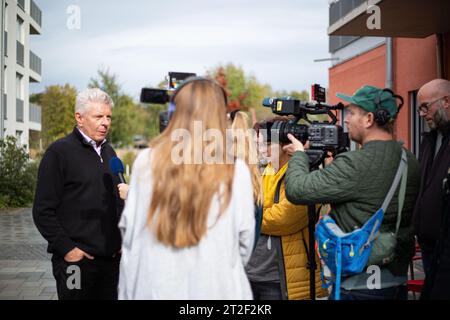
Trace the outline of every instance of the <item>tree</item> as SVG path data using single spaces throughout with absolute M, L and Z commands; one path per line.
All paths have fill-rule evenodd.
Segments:
M 57 85 L 50 86 L 46 88 L 45 92 L 38 95 L 33 96 L 34 101 L 38 102 L 42 109 L 42 135 L 44 147 L 45 148 L 54 141 L 67 135 L 73 130 L 75 123 L 74 114 L 75 102 L 77 93 L 76 89 L 68 84 L 63 86 Z
M 254 76 L 247 76 L 242 68 L 230 63 L 224 66 L 220 65 L 212 69 L 207 72 L 208 76 L 213 78 L 223 86 L 228 96 L 228 110 L 231 111 L 237 109 L 244 111 L 248 111 L 255 110 L 256 116 L 259 119 L 268 117 L 271 113 L 269 109 L 263 107 L 262 104 L 264 97 L 270 96 L 272 91 L 271 87 L 267 84 L 260 84 Z

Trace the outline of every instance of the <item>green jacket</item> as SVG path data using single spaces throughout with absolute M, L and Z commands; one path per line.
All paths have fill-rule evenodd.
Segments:
M 289 163 L 286 178 L 286 194 L 289 201 L 296 204 L 301 204 L 306 202 L 321 203 L 331 203 L 331 216 L 345 233 L 360 227 L 380 208 L 391 185 L 399 165 L 401 154 L 401 145 L 395 141 L 370 141 L 359 150 L 343 153 L 337 156 L 331 164 L 323 169 L 309 172 L 309 164 L 307 155 L 303 152 L 295 152 Z M 420 181 L 419 166 L 418 162 L 413 154 L 406 149 L 408 160 L 408 172 L 406 192 L 400 228 L 398 234 L 398 243 L 395 260 L 387 267 L 394 275 L 402 276 L 407 274 L 408 263 L 414 254 L 415 245 L 412 216 Z M 395 232 L 398 203 L 398 188 L 387 210 L 381 228 L 382 232 L 390 231 Z

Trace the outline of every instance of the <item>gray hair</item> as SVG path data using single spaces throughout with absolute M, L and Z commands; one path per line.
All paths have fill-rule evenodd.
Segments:
M 90 88 L 84 90 L 77 95 L 76 100 L 75 108 L 75 112 L 82 114 L 86 112 L 90 103 L 100 103 L 108 105 L 113 109 L 114 103 L 113 101 L 107 93 L 98 88 Z

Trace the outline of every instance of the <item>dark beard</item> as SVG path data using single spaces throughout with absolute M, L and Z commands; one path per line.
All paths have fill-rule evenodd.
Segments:
M 444 108 L 440 107 L 436 112 L 433 117 L 433 122 L 434 126 L 437 130 L 442 131 L 447 127 L 449 120 L 449 118 Z

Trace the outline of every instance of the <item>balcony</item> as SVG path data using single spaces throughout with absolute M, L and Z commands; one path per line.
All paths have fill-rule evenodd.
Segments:
M 30 103 L 29 106 L 29 121 L 32 122 L 36 123 L 41 124 L 41 107 L 37 105 Z
M 41 57 L 39 57 L 31 51 L 30 52 L 30 69 L 37 73 L 39 75 L 41 75 L 42 66 L 42 62 L 40 58 Z
M 24 48 L 23 44 L 18 41 L 17 42 L 17 64 L 22 65 L 20 66 L 24 67 Z
M 33 0 L 30 0 L 30 14 L 32 18 L 38 25 L 40 28 L 42 25 L 42 13 L 41 9 L 37 6 Z M 38 34 L 37 30 L 36 31 Z
M 16 121 L 19 122 L 24 122 L 24 101 L 17 98 L 16 99 Z

